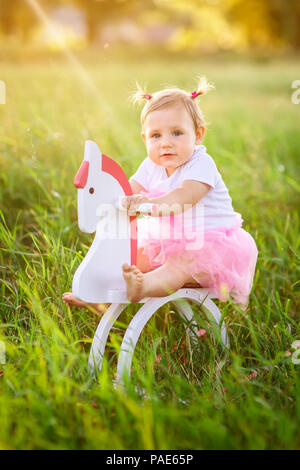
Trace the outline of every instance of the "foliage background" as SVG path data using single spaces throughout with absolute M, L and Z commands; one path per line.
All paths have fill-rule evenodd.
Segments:
M 299 365 L 292 362 L 293 342 L 299 339 L 299 105 L 292 103 L 293 82 L 300 79 L 299 62 L 299 1 L 232 1 L 88 2 L 75 3 L 84 11 L 88 26 L 83 37 L 70 36 L 55 18 L 53 9 L 71 2 L 1 1 L 0 79 L 6 84 L 6 104 L 0 104 L 0 339 L 6 347 L 6 363 L 0 366 L 0 449 L 299 449 L 300 390 Z M 124 394 L 113 388 L 117 357 L 124 329 L 138 307 L 131 305 L 113 330 L 102 373 L 94 377 L 88 373 L 87 363 L 90 346 L 99 318 L 98 312 L 68 309 L 61 301 L 62 292 L 70 289 L 73 273 L 91 244 L 91 237 L 78 231 L 75 193 L 72 181 L 82 159 L 85 139 L 95 140 L 104 152 L 117 160 L 130 176 L 146 155 L 139 133 L 139 109 L 131 106 L 127 98 L 135 86 L 135 80 L 146 84 L 151 92 L 168 83 L 193 90 L 195 77 L 204 74 L 217 88 L 200 102 L 210 125 L 205 140 L 208 151 L 214 158 L 232 197 L 235 210 L 242 214 L 245 228 L 254 236 L 260 252 L 248 312 L 244 314 L 230 302 L 220 305 L 232 347 L 226 355 L 217 341 L 213 327 L 197 307 L 195 313 L 199 326 L 207 332 L 193 348 L 177 315 L 169 305 L 160 310 L 150 322 L 140 338 L 134 360 L 132 381 Z M 119 28 L 131 28 L 128 15 L 137 25 L 137 39 L 124 40 Z M 114 33 L 109 42 L 105 36 L 108 25 Z M 172 35 L 165 35 L 165 28 L 171 25 Z

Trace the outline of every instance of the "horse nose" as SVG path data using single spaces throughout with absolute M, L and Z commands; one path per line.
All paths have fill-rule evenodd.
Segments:
M 89 162 L 85 160 L 84 160 L 81 165 L 75 177 L 74 182 L 74 186 L 77 188 L 84 188 L 87 182 L 89 167 Z

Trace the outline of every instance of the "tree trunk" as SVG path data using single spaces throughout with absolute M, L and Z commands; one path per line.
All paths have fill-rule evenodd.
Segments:
M 88 29 L 87 33 L 88 41 L 91 45 L 92 44 L 96 41 L 98 33 L 99 20 L 95 17 L 97 15 L 93 15 L 93 12 L 89 12 L 87 16 L 87 29 Z

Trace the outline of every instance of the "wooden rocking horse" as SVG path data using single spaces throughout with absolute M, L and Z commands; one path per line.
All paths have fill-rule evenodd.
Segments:
M 90 353 L 89 364 L 92 369 L 101 369 L 102 361 L 108 336 L 114 323 L 130 302 L 127 298 L 126 285 L 122 273 L 122 263 L 136 265 L 137 253 L 137 217 L 129 217 L 120 204 L 121 198 L 132 194 L 131 187 L 125 174 L 119 165 L 112 159 L 101 153 L 96 143 L 86 140 L 84 158 L 73 183 L 78 190 L 78 222 L 80 230 L 87 233 L 97 232 L 88 252 L 76 271 L 72 282 L 72 292 L 75 297 L 85 302 L 94 303 L 110 303 L 110 306 L 102 317 L 94 336 Z M 193 341 L 196 336 L 196 326 L 193 312 L 188 300 L 200 306 L 211 322 L 211 318 L 220 327 L 220 338 L 225 347 L 229 347 L 225 325 L 221 321 L 221 313 L 211 299 L 217 296 L 208 289 L 197 287 L 180 289 L 176 292 L 165 297 L 146 298 L 141 301 L 142 306 L 133 318 L 128 326 L 123 339 L 117 365 L 117 383 L 123 383 L 125 376 L 129 377 L 134 350 L 139 337 L 145 325 L 158 309 L 170 301 L 180 315 L 187 323 L 187 330 Z M 149 213 L 149 204 L 141 204 L 139 213 Z

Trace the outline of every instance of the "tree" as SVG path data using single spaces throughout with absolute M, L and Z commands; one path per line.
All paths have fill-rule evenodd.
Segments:
M 5 36 L 17 35 L 23 42 L 27 42 L 30 40 L 35 28 L 40 21 L 40 20 L 36 12 L 32 7 L 29 1 L 23 0 L 0 0 L 0 29 Z M 65 2 L 64 0 L 39 0 L 38 3 L 46 11 Z
M 38 20 L 35 14 L 30 7 L 26 1 L 22 0 L 0 0 L 0 25 L 2 33 L 7 36 L 14 35 L 19 36 L 22 41 L 26 42 L 30 39 L 32 28 L 37 24 Z
M 257 46 L 261 45 L 270 46 L 277 46 L 288 45 L 299 50 L 300 46 L 300 0 L 246 0 L 227 0 L 227 17 L 232 24 L 238 25 L 243 31 L 248 40 L 250 46 Z
M 98 30 L 110 21 L 131 15 L 136 15 L 146 8 L 154 8 L 155 4 L 153 0 L 73 0 L 73 3 L 77 5 L 85 14 L 86 18 L 88 33 L 88 39 L 90 43 L 94 42 L 97 36 Z

